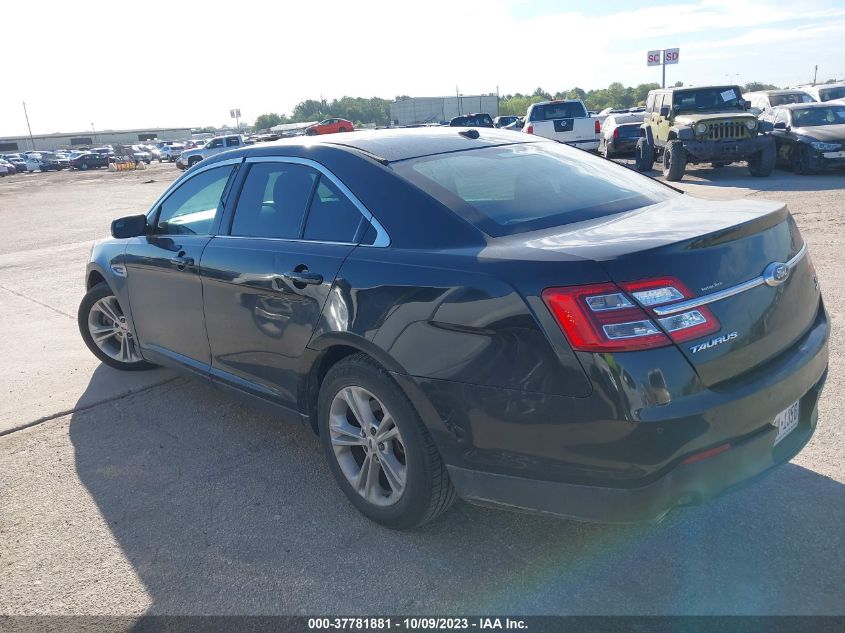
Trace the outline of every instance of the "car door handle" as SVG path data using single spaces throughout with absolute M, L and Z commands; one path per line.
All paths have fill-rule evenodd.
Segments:
M 283 277 L 297 285 L 317 285 L 323 283 L 323 276 L 318 273 L 313 273 L 305 271 L 292 271 L 283 274 Z
M 178 268 L 183 269 L 188 266 L 192 266 L 194 263 L 194 258 L 181 255 L 170 259 L 170 263 L 174 265 Z

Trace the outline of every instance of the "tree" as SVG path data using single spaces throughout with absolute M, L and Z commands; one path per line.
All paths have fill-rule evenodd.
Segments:
M 276 113 L 268 113 L 257 116 L 253 126 L 255 130 L 266 130 L 271 128 L 276 125 L 286 122 L 286 118 L 285 115 L 280 115 Z
M 745 84 L 744 91 L 748 92 L 752 92 L 764 90 L 770 90 L 779 89 L 775 85 L 754 81 Z

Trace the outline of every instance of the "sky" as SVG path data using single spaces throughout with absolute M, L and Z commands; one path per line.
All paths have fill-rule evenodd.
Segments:
M 845 2 L 841 0 L 687 0 L 612 1 L 490 0 L 457 3 L 453 0 L 277 2 L 242 0 L 235 2 L 89 1 L 78 3 L 45 1 L 4 3 L 0 15 L 6 57 L 0 71 L 0 137 L 27 134 L 22 102 L 26 102 L 33 134 L 145 127 L 226 125 L 232 108 L 239 108 L 247 124 L 264 112 L 291 113 L 296 103 L 311 98 L 422 96 L 487 93 L 529 93 L 539 86 L 552 93 L 573 87 L 602 88 L 616 80 L 628 85 L 660 80 L 660 67 L 646 67 L 646 52 L 651 49 L 680 48 L 680 64 L 667 66 L 667 81 L 697 85 L 759 81 L 785 86 L 811 81 L 817 63 L 819 80 L 845 77 Z

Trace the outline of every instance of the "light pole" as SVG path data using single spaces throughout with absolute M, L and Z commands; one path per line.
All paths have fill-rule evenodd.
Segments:
M 31 130 L 30 124 L 26 107 L 25 101 L 23 101 L 23 107 L 27 124 L 30 139 L 33 151 L 36 150 L 33 136 Z

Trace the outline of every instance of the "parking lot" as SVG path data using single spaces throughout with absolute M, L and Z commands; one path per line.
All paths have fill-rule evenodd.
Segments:
M 680 187 L 696 196 L 724 199 L 746 197 L 787 201 L 810 247 L 833 324 L 830 376 L 821 402 L 819 428 L 804 452 L 761 482 L 705 506 L 676 511 L 659 525 L 603 526 L 483 509 L 460 502 L 438 521 L 414 532 L 392 532 L 367 521 L 347 502 L 324 463 L 317 439 L 306 429 L 281 423 L 262 411 L 165 370 L 124 374 L 97 363 L 77 332 L 76 309 L 84 290 L 84 266 L 93 241 L 106 235 L 112 218 L 144 211 L 179 173 L 172 164 L 153 164 L 146 171 L 25 174 L 0 180 L 0 320 L 4 366 L 0 404 L 0 614 L 390 614 L 394 613 L 633 614 L 843 614 L 845 577 L 845 359 L 845 173 L 799 176 L 777 169 L 770 178 L 750 178 L 744 165 L 690 169 Z

